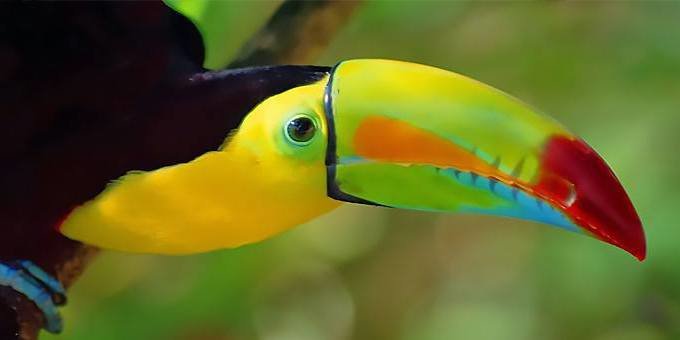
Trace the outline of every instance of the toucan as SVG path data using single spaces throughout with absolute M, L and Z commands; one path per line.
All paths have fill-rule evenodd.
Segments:
M 59 168 L 57 179 L 89 183 L 78 195 L 58 194 L 69 202 L 51 212 L 50 231 L 76 241 L 106 249 L 138 253 L 189 254 L 245 245 L 267 239 L 347 203 L 444 213 L 490 214 L 539 222 L 595 238 L 618 247 L 643 261 L 647 251 L 641 222 L 625 190 L 605 161 L 585 142 L 550 117 L 506 93 L 457 73 L 416 63 L 379 59 L 358 59 L 339 62 L 333 66 L 267 66 L 221 71 L 187 72 L 184 77 L 173 74 L 173 88 L 160 87 L 168 96 L 143 96 L 121 106 L 118 114 L 81 121 L 72 117 L 58 129 L 65 135 L 41 137 L 56 145 L 27 146 L 24 154 L 15 155 L 24 167 L 3 169 L 6 183 L 11 172 L 28 171 L 38 183 L 51 173 L 29 166 L 38 160 Z M 0 265 L 0 284 L 8 285 L 31 298 L 46 315 L 46 329 L 56 332 L 62 328 L 53 297 L 63 295 L 63 286 L 40 266 L 19 256 Z M 44 147 L 72 162 L 57 162 L 59 158 L 43 156 Z M 69 183 L 55 183 L 51 189 L 68 188 Z M 177 68 L 178 62 L 169 62 L 165 67 Z

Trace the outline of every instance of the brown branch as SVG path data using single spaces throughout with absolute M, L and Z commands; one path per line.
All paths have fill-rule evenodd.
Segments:
M 42 324 L 41 317 L 38 313 L 34 305 L 15 291 L 8 287 L 0 286 L 0 298 L 4 303 L 0 305 L 0 334 L 2 338 L 11 339 L 31 340 L 36 338 Z
M 290 0 L 285 2 L 260 31 L 255 34 L 244 46 L 233 62 L 229 66 L 229 68 L 275 64 L 305 64 L 313 62 L 326 47 L 334 35 L 345 23 L 361 1 L 338 0 L 316 1 L 308 1 Z
M 3 324 L 0 325 L 0 338 L 5 339 L 11 339 L 32 340 L 37 338 L 44 321 L 42 315 L 33 303 L 26 299 L 15 291 L 8 287 L 0 286 L 0 299 L 6 303 L 0 305 L 0 319 Z M 62 262 L 56 270 L 56 276 L 65 287 L 71 286 L 98 252 L 95 247 L 79 244 L 72 248 L 65 248 L 64 251 L 72 254 Z M 9 320 L 10 324 L 4 324 Z

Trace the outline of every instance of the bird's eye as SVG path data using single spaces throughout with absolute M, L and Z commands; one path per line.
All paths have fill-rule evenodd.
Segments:
M 295 144 L 301 145 L 305 145 L 309 143 L 314 136 L 316 132 L 316 128 L 314 120 L 306 116 L 297 116 L 287 122 L 285 129 L 286 135 L 289 140 Z

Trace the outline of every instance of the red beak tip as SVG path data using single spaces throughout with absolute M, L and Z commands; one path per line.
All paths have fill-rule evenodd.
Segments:
M 629 224 L 620 225 L 614 228 L 608 228 L 610 233 L 597 235 L 594 236 L 625 251 L 633 256 L 641 262 L 645 260 L 647 256 L 646 238 L 641 224 L 639 219 L 636 214 L 636 218 L 634 222 Z
M 633 223 L 622 227 L 621 226 L 614 228 L 608 228 L 608 233 L 600 234 L 596 232 L 592 235 L 605 242 L 613 245 L 632 255 L 641 262 L 645 260 L 647 255 L 646 240 L 641 224 L 637 223 Z
M 646 239 L 641 224 L 637 223 L 634 223 L 625 227 L 611 228 L 610 231 L 615 231 L 619 233 L 613 235 L 607 234 L 593 235 L 596 237 L 625 251 L 633 256 L 641 262 L 646 259 L 647 255 Z
M 646 258 L 647 254 L 646 250 L 646 246 L 644 238 L 643 238 L 640 244 L 635 247 L 630 248 L 626 250 L 641 262 L 643 262 Z
M 628 252 L 642 262 L 646 257 L 646 243 L 641 221 L 626 192 L 621 184 L 604 160 L 582 140 L 566 136 L 555 136 L 548 141 L 545 149 L 542 162 L 542 168 L 544 172 L 543 181 L 539 182 L 538 189 L 547 196 L 557 198 L 564 197 L 569 190 L 559 190 L 559 186 L 554 185 L 556 178 L 571 184 L 575 193 L 574 199 L 569 206 L 564 207 L 565 212 L 579 225 L 594 236 L 606 242 L 616 246 Z

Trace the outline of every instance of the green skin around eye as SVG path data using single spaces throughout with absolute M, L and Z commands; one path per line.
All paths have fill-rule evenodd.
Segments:
M 312 161 L 317 161 L 323 158 L 326 145 L 324 137 L 321 131 L 319 118 L 313 114 L 296 114 L 285 120 L 281 129 L 282 132 L 276 138 L 277 143 L 281 152 L 286 155 L 299 160 Z M 296 141 L 289 133 L 289 125 L 294 119 L 306 118 L 312 121 L 313 128 L 307 141 Z

